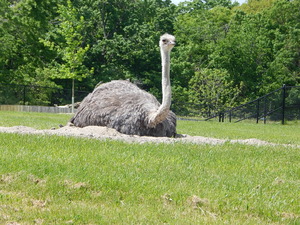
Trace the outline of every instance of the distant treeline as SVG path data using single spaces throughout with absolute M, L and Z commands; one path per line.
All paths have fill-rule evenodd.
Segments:
M 206 114 L 232 107 L 260 96 L 285 84 L 291 86 L 300 84 L 300 0 L 250 0 L 241 6 L 228 0 L 197 0 L 184 2 L 176 6 L 169 0 L 79 0 L 68 1 L 56 0 L 0 0 L 0 82 L 9 84 L 36 85 L 51 87 L 71 88 L 72 80 L 75 80 L 75 89 L 83 91 L 91 91 L 96 84 L 116 79 L 129 79 L 161 98 L 161 65 L 158 44 L 159 36 L 166 32 L 176 35 L 177 44 L 172 53 L 171 75 L 173 94 L 173 107 L 178 111 L 191 110 L 192 105 Z

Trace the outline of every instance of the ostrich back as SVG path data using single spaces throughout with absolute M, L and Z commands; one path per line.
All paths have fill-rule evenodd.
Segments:
M 150 127 L 148 123 L 149 120 L 148 115 L 157 111 L 160 106 L 160 104 L 154 96 L 139 88 L 128 81 L 111 81 L 111 82 L 100 85 L 82 101 L 75 115 L 71 118 L 70 122 L 79 127 L 92 126 L 105 126 L 113 128 L 122 133 L 131 135 L 150 136 L 165 136 L 170 137 L 176 135 L 176 115 L 170 110 L 166 119 L 154 127 Z

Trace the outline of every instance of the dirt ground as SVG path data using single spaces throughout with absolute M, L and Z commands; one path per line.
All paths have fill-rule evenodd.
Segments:
M 156 143 L 167 143 L 169 144 L 181 142 L 183 143 L 206 144 L 215 145 L 227 143 L 238 143 L 242 144 L 262 146 L 267 145 L 272 146 L 280 145 L 278 144 L 272 143 L 256 139 L 233 140 L 221 139 L 206 137 L 199 136 L 179 135 L 175 138 L 159 137 L 153 137 L 132 135 L 128 135 L 122 134 L 113 129 L 105 127 L 94 126 L 90 126 L 82 128 L 71 126 L 65 126 L 61 128 L 57 129 L 38 130 L 30 127 L 20 126 L 16 126 L 12 127 L 0 127 L 0 132 L 10 133 L 29 134 L 51 135 L 72 136 L 86 138 L 90 138 L 102 140 L 108 139 L 112 140 L 116 140 L 131 143 L 149 143 L 147 142 Z M 291 146 L 299 148 L 300 146 L 280 144 L 282 146 Z

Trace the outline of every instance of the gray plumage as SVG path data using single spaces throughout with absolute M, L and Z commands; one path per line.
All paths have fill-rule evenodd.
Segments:
M 153 95 L 137 87 L 136 85 L 124 80 L 117 80 L 102 84 L 95 88 L 93 92 L 88 95 L 81 103 L 75 115 L 71 118 L 70 122 L 79 127 L 92 126 L 105 126 L 113 128 L 122 133 L 131 135 L 150 136 L 155 136 L 159 137 L 166 136 L 168 137 L 175 136 L 176 132 L 176 115 L 171 111 L 169 109 L 171 102 L 171 91 L 169 75 L 170 61 L 170 52 L 175 43 L 175 39 L 173 35 L 165 34 L 160 38 L 160 43 L 162 58 L 162 65 L 163 69 L 162 76 L 163 98 L 164 99 L 161 105 Z

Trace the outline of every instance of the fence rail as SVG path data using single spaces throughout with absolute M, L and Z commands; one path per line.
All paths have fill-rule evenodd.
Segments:
M 218 119 L 220 123 L 226 121 L 231 122 L 238 122 L 249 119 L 250 120 L 255 120 L 257 124 L 262 120 L 265 124 L 268 120 L 275 121 L 279 121 L 283 124 L 288 120 L 300 120 L 300 86 L 289 86 L 283 85 L 282 87 L 254 100 L 234 108 L 232 108 L 222 112 L 220 112 L 206 119 L 209 120 Z
M 73 109 L 69 108 L 65 108 L 49 106 L 39 106 L 21 105 L 0 105 L 0 111 L 15 111 L 30 112 L 34 112 L 53 113 L 71 113 Z
M 55 88 L 42 86 L 32 85 L 28 85 L 6 84 L 0 83 L 0 105 L 32 105 L 47 106 L 62 105 L 71 104 L 72 100 L 72 90 L 70 89 Z M 75 90 L 75 102 L 79 102 L 90 92 L 85 91 Z

